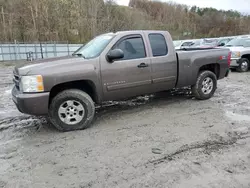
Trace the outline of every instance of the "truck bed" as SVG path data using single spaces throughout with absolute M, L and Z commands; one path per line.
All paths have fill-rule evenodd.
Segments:
M 211 68 L 212 68 L 216 67 L 217 71 L 217 78 L 219 79 L 224 78 L 228 69 L 228 59 L 229 51 L 228 49 L 218 48 L 205 49 L 199 48 L 189 48 L 191 49 L 177 50 L 176 53 L 178 64 L 178 80 L 176 86 L 177 87 L 181 87 L 195 84 L 197 77 L 192 75 L 194 74 L 198 74 L 200 70 L 202 70 L 201 64 L 211 64 L 216 66 L 211 66 Z

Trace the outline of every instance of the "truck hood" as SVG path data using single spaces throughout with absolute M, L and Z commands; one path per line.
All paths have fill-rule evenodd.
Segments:
M 29 65 L 20 66 L 16 66 L 14 70 L 15 73 L 22 76 L 36 74 L 42 74 L 49 71 L 53 69 L 59 69 L 59 67 L 65 67 L 70 66 L 76 63 L 83 63 L 85 60 L 86 62 L 89 60 L 84 59 L 81 57 L 66 56 L 64 57 L 58 57 L 45 59 L 34 61 L 28 64 Z
M 234 52 L 243 51 L 245 48 L 241 46 L 236 46 L 238 47 L 225 47 L 227 48 L 232 52 Z

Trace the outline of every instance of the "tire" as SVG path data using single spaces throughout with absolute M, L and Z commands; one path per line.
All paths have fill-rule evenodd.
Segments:
M 239 66 L 237 67 L 237 71 L 240 72 L 247 72 L 250 66 L 249 60 L 245 58 L 241 58 L 239 61 Z
M 204 71 L 200 72 L 197 79 L 196 84 L 191 87 L 192 88 L 192 92 L 195 98 L 199 100 L 206 100 L 212 97 L 217 88 L 217 78 L 215 74 L 213 72 L 209 71 Z
M 53 126 L 59 130 L 64 132 L 69 131 L 79 130 L 88 128 L 93 120 L 95 113 L 95 106 L 93 101 L 91 97 L 86 93 L 80 90 L 74 89 L 70 89 L 61 92 L 53 98 L 51 103 L 49 107 L 49 120 Z

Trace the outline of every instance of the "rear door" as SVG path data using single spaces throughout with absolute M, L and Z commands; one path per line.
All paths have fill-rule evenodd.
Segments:
M 174 88 L 176 83 L 177 77 L 177 60 L 175 51 L 172 42 L 167 43 L 167 41 L 172 41 L 171 37 L 170 36 L 167 32 L 158 32 L 156 33 L 147 33 L 147 35 L 151 50 L 151 63 L 152 71 L 151 71 L 153 86 L 155 92 L 157 91 L 166 90 Z
M 147 55 L 143 36 L 139 34 L 135 35 L 129 35 L 123 37 L 115 43 L 111 49 L 121 49 L 124 53 L 124 58 L 117 60 L 112 63 L 107 62 L 109 61 L 102 62 L 102 76 L 103 86 L 104 100 L 113 100 L 125 98 L 142 94 L 147 93 L 148 87 L 152 85 L 151 78 L 151 64 L 150 59 Z

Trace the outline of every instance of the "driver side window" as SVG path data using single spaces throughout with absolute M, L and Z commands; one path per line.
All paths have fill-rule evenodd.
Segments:
M 115 45 L 113 49 L 121 49 L 124 53 L 124 57 L 121 59 L 119 60 L 129 60 L 134 59 L 145 58 L 146 56 L 145 48 L 144 43 L 142 37 L 138 37 L 140 36 L 136 37 L 126 38 L 120 41 Z

